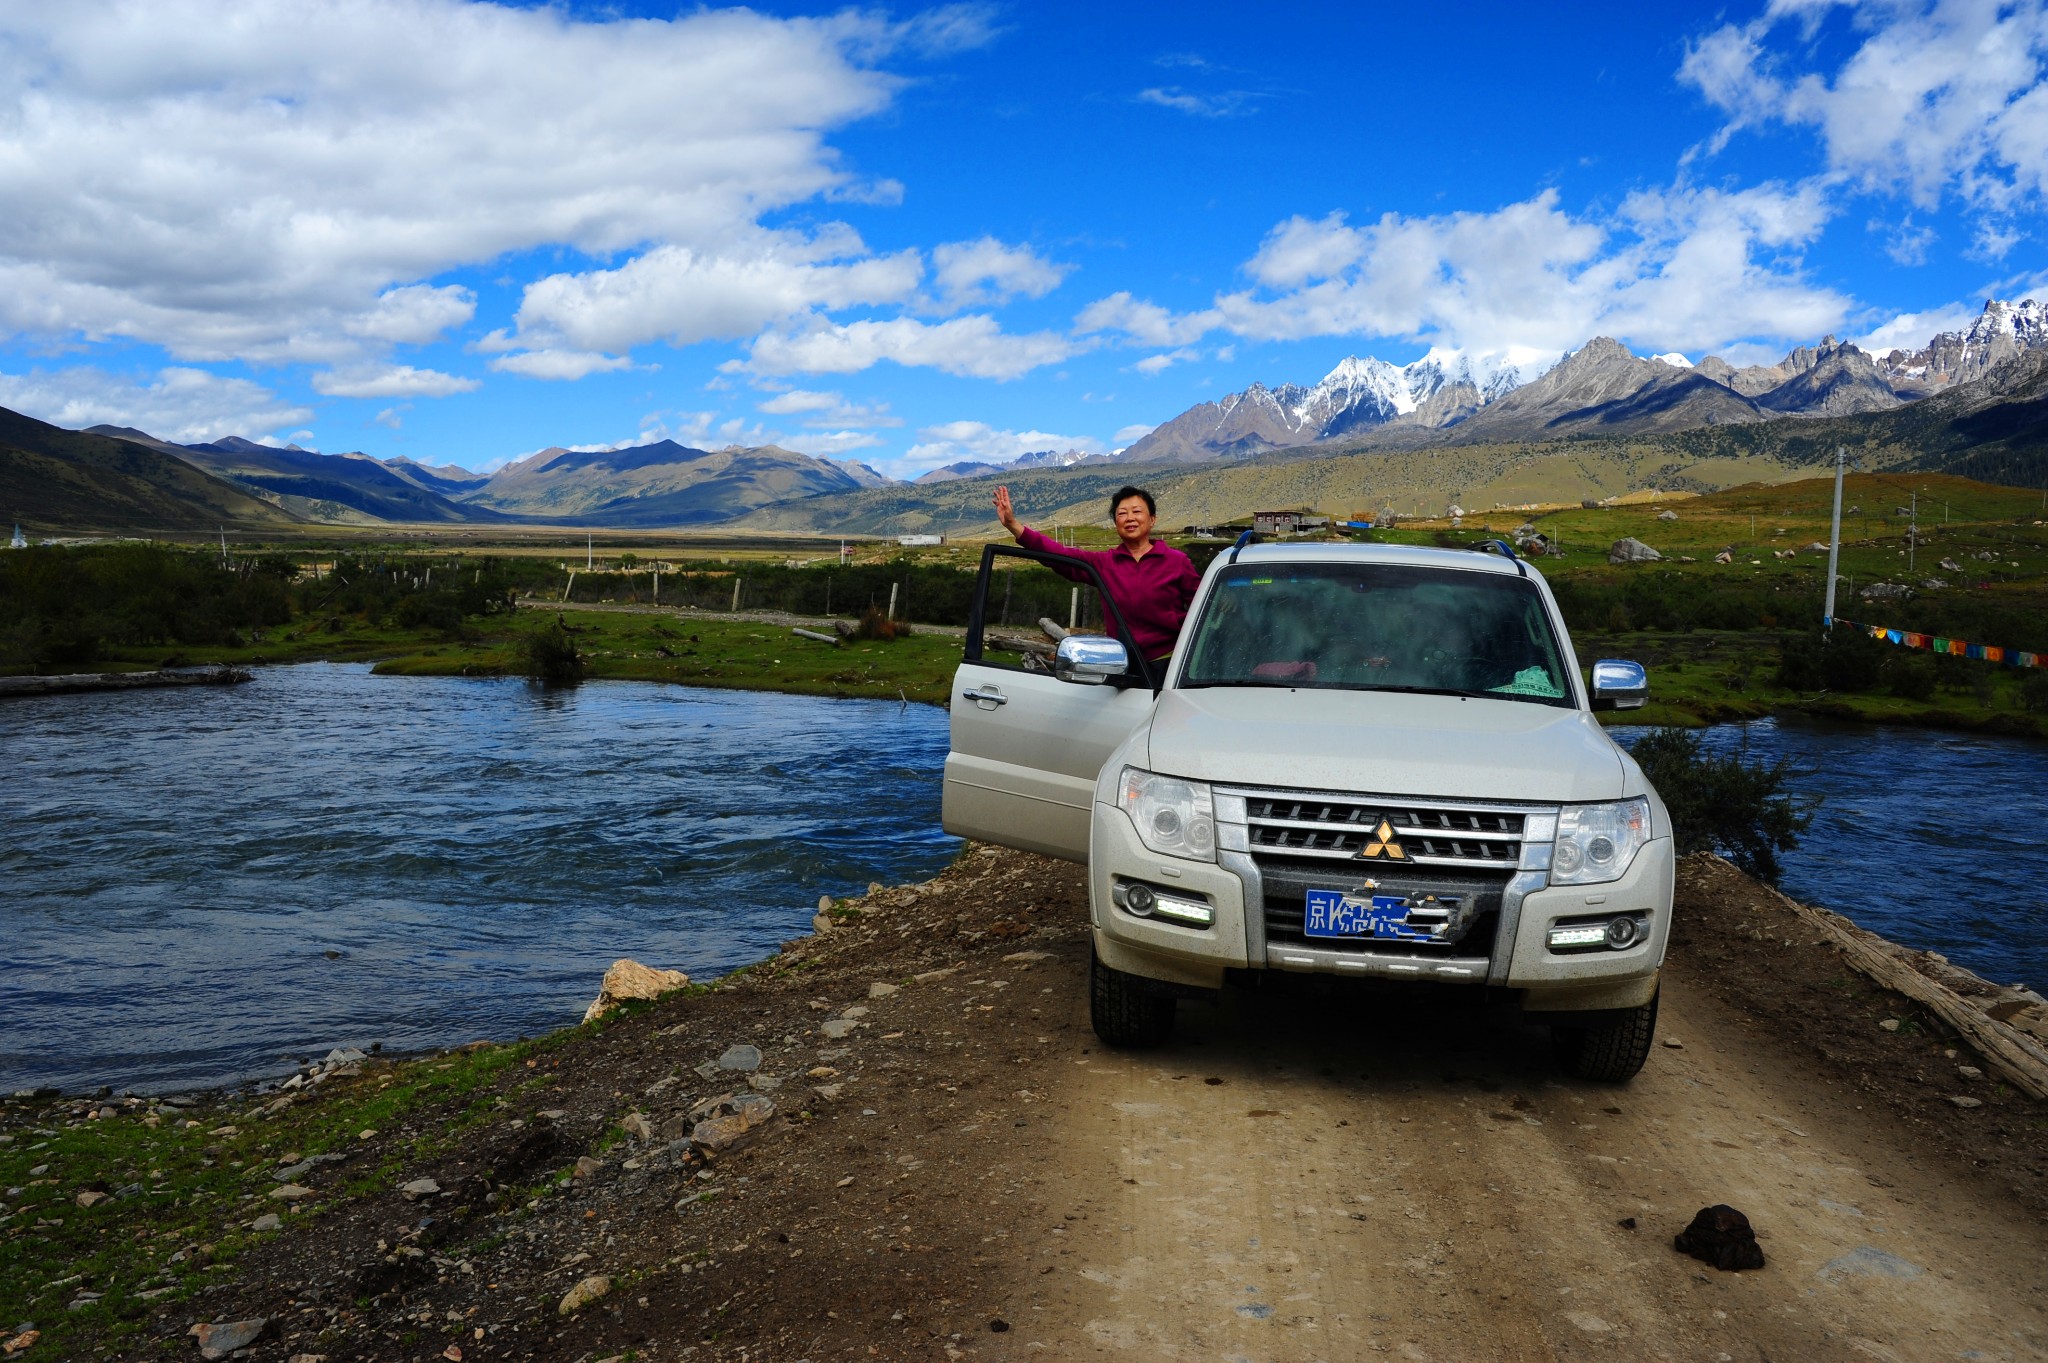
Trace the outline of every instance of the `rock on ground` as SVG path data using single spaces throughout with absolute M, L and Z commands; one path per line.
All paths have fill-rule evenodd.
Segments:
M 603 977 L 599 994 L 586 1011 L 583 1022 L 591 1022 L 611 1012 L 622 1002 L 630 1000 L 653 1000 L 668 992 L 687 986 L 690 978 L 682 972 L 649 967 L 622 957 L 610 966 Z

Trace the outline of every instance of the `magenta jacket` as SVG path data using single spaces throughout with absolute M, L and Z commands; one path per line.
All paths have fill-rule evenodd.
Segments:
M 1134 558 L 1122 544 L 1111 550 L 1086 550 L 1066 546 L 1040 532 L 1025 526 L 1017 538 L 1022 547 L 1085 561 L 1096 567 L 1139 648 L 1148 659 L 1162 658 L 1173 650 L 1199 582 L 1199 574 L 1187 554 L 1155 540 L 1142 558 Z M 1082 571 L 1055 569 L 1061 575 L 1082 583 L 1090 580 Z

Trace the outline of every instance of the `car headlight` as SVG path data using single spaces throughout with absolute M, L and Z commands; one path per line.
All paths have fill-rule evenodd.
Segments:
M 1127 766 L 1122 772 L 1118 789 L 1118 804 L 1132 820 L 1143 843 L 1155 853 L 1188 859 L 1214 862 L 1215 832 L 1211 791 L 1207 784 L 1182 780 Z
M 1627 871 L 1639 849 L 1650 839 L 1649 803 L 1645 797 L 1611 803 L 1567 806 L 1560 811 L 1548 880 L 1554 885 L 1596 884 L 1616 880 Z

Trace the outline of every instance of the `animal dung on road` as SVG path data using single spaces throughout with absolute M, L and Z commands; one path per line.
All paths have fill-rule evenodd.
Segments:
M 1674 1237 L 1675 1249 L 1725 1271 L 1760 1269 L 1765 1266 L 1765 1259 L 1746 1214 L 1725 1204 L 1717 1204 L 1700 1209 L 1686 1229 Z

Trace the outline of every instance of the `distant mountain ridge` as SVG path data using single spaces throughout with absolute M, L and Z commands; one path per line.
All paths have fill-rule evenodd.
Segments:
M 1925 347 L 1875 357 L 1834 337 L 1792 349 L 1776 364 L 1737 367 L 1718 357 L 1638 356 L 1613 338 L 1596 337 L 1547 368 L 1437 350 L 1405 366 L 1349 355 L 1313 385 L 1259 384 L 1185 411 L 1115 454 L 1040 450 L 1003 462 L 964 459 L 927 472 L 913 484 L 896 483 L 864 464 L 814 457 L 772 445 L 702 450 L 668 439 L 606 450 L 547 448 L 487 475 L 355 452 L 330 454 L 233 438 L 182 446 L 124 426 L 69 433 L 7 412 L 18 445 L 0 452 L 22 513 L 47 504 L 65 524 L 168 526 L 194 518 L 282 522 L 702 526 L 753 517 L 764 508 L 794 508 L 774 523 L 872 524 L 917 530 L 941 503 L 978 512 L 986 492 L 943 493 L 944 484 L 994 476 L 1160 480 L 1174 468 L 1472 447 L 1521 447 L 1561 439 L 1669 440 L 1692 455 L 1709 448 L 1736 451 L 1736 457 L 1807 462 L 1820 441 L 1837 439 L 1910 449 L 1931 468 L 1967 458 L 1971 477 L 2029 476 L 2048 445 L 2048 309 L 2030 300 L 1990 300 L 1968 327 L 1934 336 Z M 859 494 L 875 509 L 847 518 L 827 503 Z
M 1775 365 L 1734 366 L 1712 354 L 1693 365 L 1680 356 L 1637 357 L 1612 338 L 1597 337 L 1544 371 L 1438 351 L 1399 368 L 1379 358 L 1348 356 L 1313 386 L 1260 384 L 1186 410 L 1126 449 L 1121 458 L 1138 463 L 1199 463 L 1322 446 L 1417 448 L 1427 445 L 1542 439 L 1578 434 L 1643 435 L 1786 416 L 1834 417 L 1885 411 L 1984 375 L 2001 362 L 2048 345 L 2048 311 L 2035 302 L 1992 300 L 1966 331 L 1938 334 L 1920 351 L 1895 350 L 1880 359 L 1834 337 L 1794 349 Z

